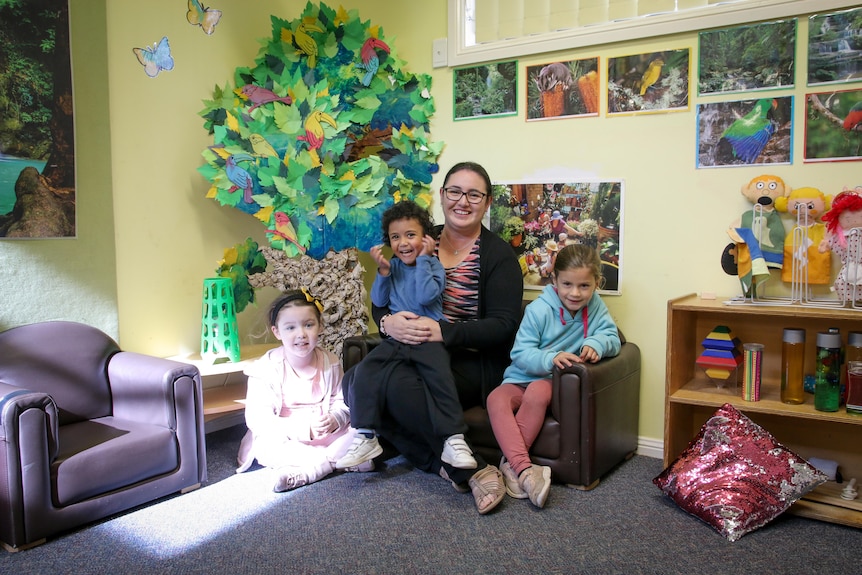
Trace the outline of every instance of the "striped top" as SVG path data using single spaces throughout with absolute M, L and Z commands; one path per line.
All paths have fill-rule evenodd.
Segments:
M 478 295 L 480 267 L 480 241 L 478 237 L 470 252 L 461 263 L 456 266 L 445 269 L 446 275 L 446 283 L 443 295 L 443 314 L 447 321 L 454 322 L 473 320 L 478 319 Z

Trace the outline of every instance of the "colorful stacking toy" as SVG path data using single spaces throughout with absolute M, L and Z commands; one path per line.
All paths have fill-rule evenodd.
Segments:
M 725 382 L 734 374 L 742 362 L 742 355 L 739 350 L 740 340 L 732 335 L 731 330 L 726 326 L 716 326 L 702 342 L 704 350 L 696 361 L 696 365 L 704 369 L 707 376 L 711 379 Z

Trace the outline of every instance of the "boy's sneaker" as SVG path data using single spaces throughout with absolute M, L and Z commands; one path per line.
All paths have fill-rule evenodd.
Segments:
M 335 465 L 336 469 L 344 469 L 357 466 L 382 454 L 383 450 L 376 437 L 369 438 L 363 435 L 357 435 L 354 439 L 350 447 L 345 455 L 337 461 Z
M 476 469 L 477 463 L 473 456 L 471 450 L 464 439 L 464 434 L 455 434 L 446 439 L 441 457 L 442 461 L 460 469 Z
M 500 465 L 500 470 L 503 475 L 507 493 L 511 497 L 518 499 L 523 499 L 528 497 L 528 495 L 521 487 L 518 480 L 518 477 L 505 457 L 502 457 Z
M 550 467 L 546 466 L 531 465 L 531 467 L 520 474 L 519 480 L 519 484 L 522 490 L 526 492 L 531 502 L 538 508 L 542 508 L 547 500 L 551 484 L 551 471 Z

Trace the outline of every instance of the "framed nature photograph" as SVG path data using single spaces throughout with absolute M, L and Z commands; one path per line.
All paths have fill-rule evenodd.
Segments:
M 862 89 L 856 90 L 810 93 L 806 95 L 806 113 L 804 162 L 812 162 L 862 160 Z
M 690 49 L 684 48 L 608 59 L 608 85 L 607 92 L 608 106 L 607 111 L 608 115 L 648 112 L 688 111 L 689 103 Z
M 571 243 L 586 244 L 598 249 L 602 262 L 602 281 L 599 292 L 605 294 L 620 294 L 622 262 L 623 180 L 603 181 L 540 182 L 497 182 L 492 187 L 493 202 L 490 211 L 490 229 L 512 245 L 519 259 L 526 289 L 540 290 L 551 283 L 551 275 L 556 255 L 560 249 Z
M 697 105 L 697 168 L 741 166 L 756 164 L 788 164 L 792 163 L 793 97 L 765 98 Z
M 517 60 L 456 69 L 454 71 L 454 120 L 460 120 L 475 118 L 508 116 L 517 114 Z
M 72 82 L 69 36 L 69 10 L 67 1 L 53 2 L 51 9 L 46 8 L 46 2 L 37 0 L 22 0 L 11 3 L 0 2 L 0 62 L 5 63 L 0 69 L 0 143 L 0 239 L 75 238 L 77 233 L 76 224 L 75 151 Z
M 599 57 L 585 59 L 553 62 L 541 65 L 526 67 L 526 81 L 527 121 L 584 116 L 597 116 L 599 112 Z
M 786 88 L 794 86 L 797 19 L 791 19 L 747 25 L 724 29 L 699 32 L 699 58 L 698 95 L 739 92 L 765 89 Z
M 862 79 L 862 7 L 843 11 L 816 15 L 809 17 L 808 36 L 808 85 L 824 84 L 857 81 Z

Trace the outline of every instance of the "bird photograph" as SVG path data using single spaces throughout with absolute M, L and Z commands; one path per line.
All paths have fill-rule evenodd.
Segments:
M 648 53 L 608 59 L 608 114 L 659 111 L 688 110 L 689 104 L 690 49 L 685 49 Z
M 862 89 L 807 94 L 806 102 L 805 161 L 849 160 L 862 158 Z
M 713 167 L 756 164 L 790 164 L 792 157 L 792 117 L 793 97 L 765 98 L 697 105 L 698 167 Z

